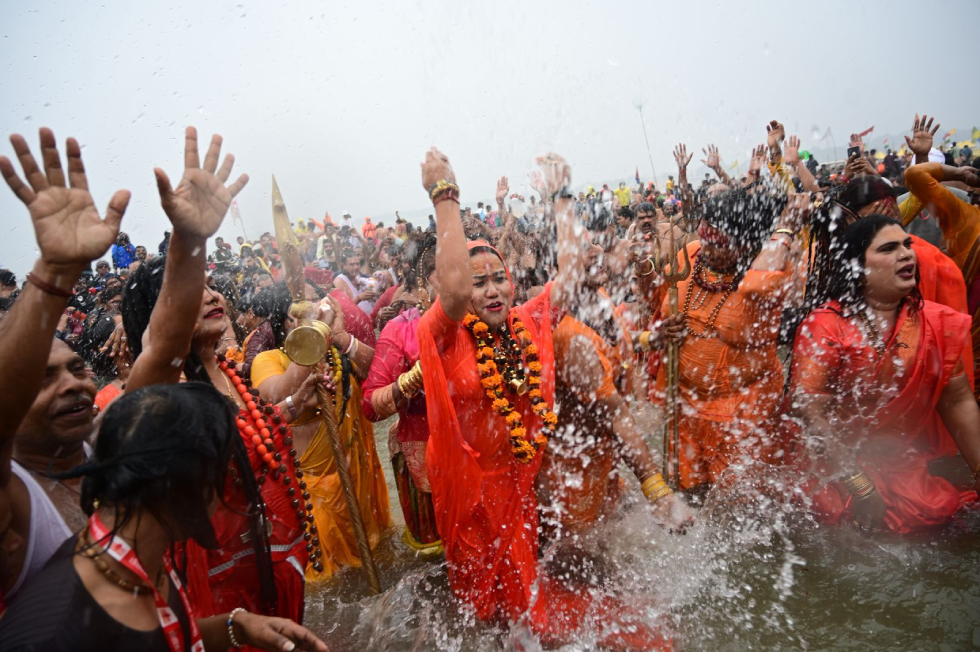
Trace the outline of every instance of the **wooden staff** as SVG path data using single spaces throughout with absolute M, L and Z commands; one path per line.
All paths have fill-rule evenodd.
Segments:
M 674 489 L 678 489 L 679 482 L 679 343 L 670 338 L 667 345 L 666 393 L 666 421 L 663 433 L 663 450 L 662 465 L 668 484 Z M 679 301 L 677 283 L 688 278 L 691 272 L 691 264 L 686 247 L 681 247 L 679 252 L 674 236 L 675 220 L 671 219 L 669 223 L 669 246 L 667 252 L 661 252 L 659 245 L 656 253 L 654 263 L 660 277 L 669 284 L 668 293 L 669 317 L 679 314 Z M 678 255 L 683 252 L 683 265 L 678 269 Z
M 381 593 L 380 582 L 364 526 L 359 504 L 355 495 L 347 457 L 341 444 L 334 419 L 329 416 L 335 414 L 334 399 L 323 385 L 317 385 L 325 425 L 334 456 L 343 491 L 359 550 L 363 568 L 372 592 L 376 595 Z M 317 364 L 318 373 L 326 374 L 326 364 L 321 362 Z

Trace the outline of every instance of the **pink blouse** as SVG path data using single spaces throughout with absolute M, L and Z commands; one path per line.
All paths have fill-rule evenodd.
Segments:
M 408 371 L 419 358 L 419 349 L 417 337 L 417 329 L 421 314 L 417 308 L 411 308 L 389 321 L 378 339 L 372 364 L 367 379 L 362 386 L 363 394 L 363 411 L 370 421 L 379 421 L 386 417 L 375 412 L 371 399 L 374 392 L 395 382 L 400 375 Z M 429 438 L 429 431 L 424 394 L 419 394 L 408 400 L 407 405 L 399 411 L 397 437 L 400 442 L 425 441 Z

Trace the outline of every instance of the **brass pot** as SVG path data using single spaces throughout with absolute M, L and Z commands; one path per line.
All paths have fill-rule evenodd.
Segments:
M 328 338 L 332 335 L 330 326 L 320 321 L 314 320 L 308 325 L 298 326 L 287 335 L 283 346 L 283 350 L 292 362 L 304 366 L 312 366 L 324 360 L 329 348 Z

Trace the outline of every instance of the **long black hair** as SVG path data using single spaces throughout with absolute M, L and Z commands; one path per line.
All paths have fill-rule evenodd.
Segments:
M 283 281 L 256 293 L 251 300 L 250 307 L 254 315 L 258 317 L 267 318 L 272 329 L 275 341 L 275 347 L 279 348 L 283 346 L 286 337 L 285 326 L 285 321 L 289 314 L 289 309 L 291 302 L 289 289 Z
M 826 295 L 823 300 L 837 300 L 843 308 L 848 309 L 862 306 L 864 302 L 866 252 L 879 232 L 889 226 L 903 227 L 900 222 L 889 216 L 873 214 L 856 221 L 847 228 L 836 242 L 832 250 L 834 262 L 828 279 Z M 906 299 L 913 311 L 921 309 L 922 299 L 917 284 Z M 915 276 L 918 283 L 918 268 Z
M 265 613 L 272 613 L 277 602 L 277 596 L 272 568 L 271 550 L 266 531 L 266 520 L 264 500 L 253 472 L 247 450 L 239 435 L 232 439 L 231 458 L 250 506 L 250 538 L 255 552 L 260 584 L 261 604 Z M 122 316 L 132 360 L 134 364 L 142 352 L 142 337 L 147 328 L 162 287 L 167 256 L 161 255 L 139 267 L 129 280 L 123 295 Z M 207 371 L 197 353 L 191 348 L 184 360 L 184 375 L 187 380 L 211 384 Z
M 176 385 L 154 385 L 124 395 L 112 403 L 103 419 L 92 459 L 68 473 L 65 477 L 82 477 L 81 507 L 90 516 L 98 506 L 111 506 L 115 510 L 114 529 L 118 530 L 143 509 L 152 514 L 168 533 L 172 542 L 191 538 L 205 548 L 215 549 L 218 543 L 209 515 L 209 507 L 224 491 L 229 459 L 235 440 L 239 440 L 234 411 L 229 402 L 211 385 L 193 382 Z

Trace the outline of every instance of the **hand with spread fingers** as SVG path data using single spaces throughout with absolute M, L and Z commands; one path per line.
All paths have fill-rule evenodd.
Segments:
M 750 181 L 752 181 L 760 176 L 762 170 L 766 163 L 766 147 L 763 145 L 759 145 L 753 149 L 753 150 L 747 175 Z
M 783 160 L 789 167 L 794 167 L 800 163 L 800 153 L 799 155 L 800 140 L 798 136 L 792 135 L 786 139 L 785 146 L 783 153 Z
M 679 170 L 685 170 L 693 157 L 693 153 L 688 153 L 685 144 L 681 143 L 675 147 L 673 154 Z
M 506 176 L 503 176 L 498 180 L 495 195 L 496 202 L 498 206 L 502 206 L 504 203 L 509 191 L 509 184 Z
M 165 172 L 159 168 L 154 169 L 162 207 L 176 230 L 188 236 L 207 238 L 216 232 L 229 208 L 232 200 L 248 182 L 248 176 L 243 174 L 233 183 L 226 187 L 235 160 L 233 154 L 227 154 L 222 165 L 218 168 L 222 139 L 220 135 L 213 136 L 202 166 L 199 157 L 197 133 L 195 127 L 187 127 L 185 134 L 185 167 L 183 175 L 176 189 L 172 188 L 170 180 Z
M 934 118 L 930 118 L 926 115 L 920 116 L 916 113 L 912 128 L 913 135 L 911 139 L 907 136 L 904 137 L 909 149 L 916 155 L 916 162 L 927 162 L 929 153 L 933 147 L 934 137 L 940 126 L 939 122 L 933 126 Z
M 19 135 L 11 135 L 11 142 L 22 167 L 27 183 L 22 182 L 8 157 L 0 157 L 0 171 L 9 187 L 29 209 L 43 263 L 76 277 L 95 259 L 104 254 L 115 241 L 122 217 L 130 199 L 130 191 L 120 190 L 115 193 L 109 203 L 105 219 L 101 218 L 88 188 L 88 182 L 78 142 L 72 137 L 66 141 L 67 177 L 60 158 L 53 132 L 46 127 L 39 131 L 43 170 L 39 167 L 24 138 Z
M 709 144 L 706 149 L 702 149 L 703 154 L 705 155 L 705 159 L 701 159 L 701 162 L 710 169 L 714 170 L 720 167 L 720 157 L 717 145 Z

